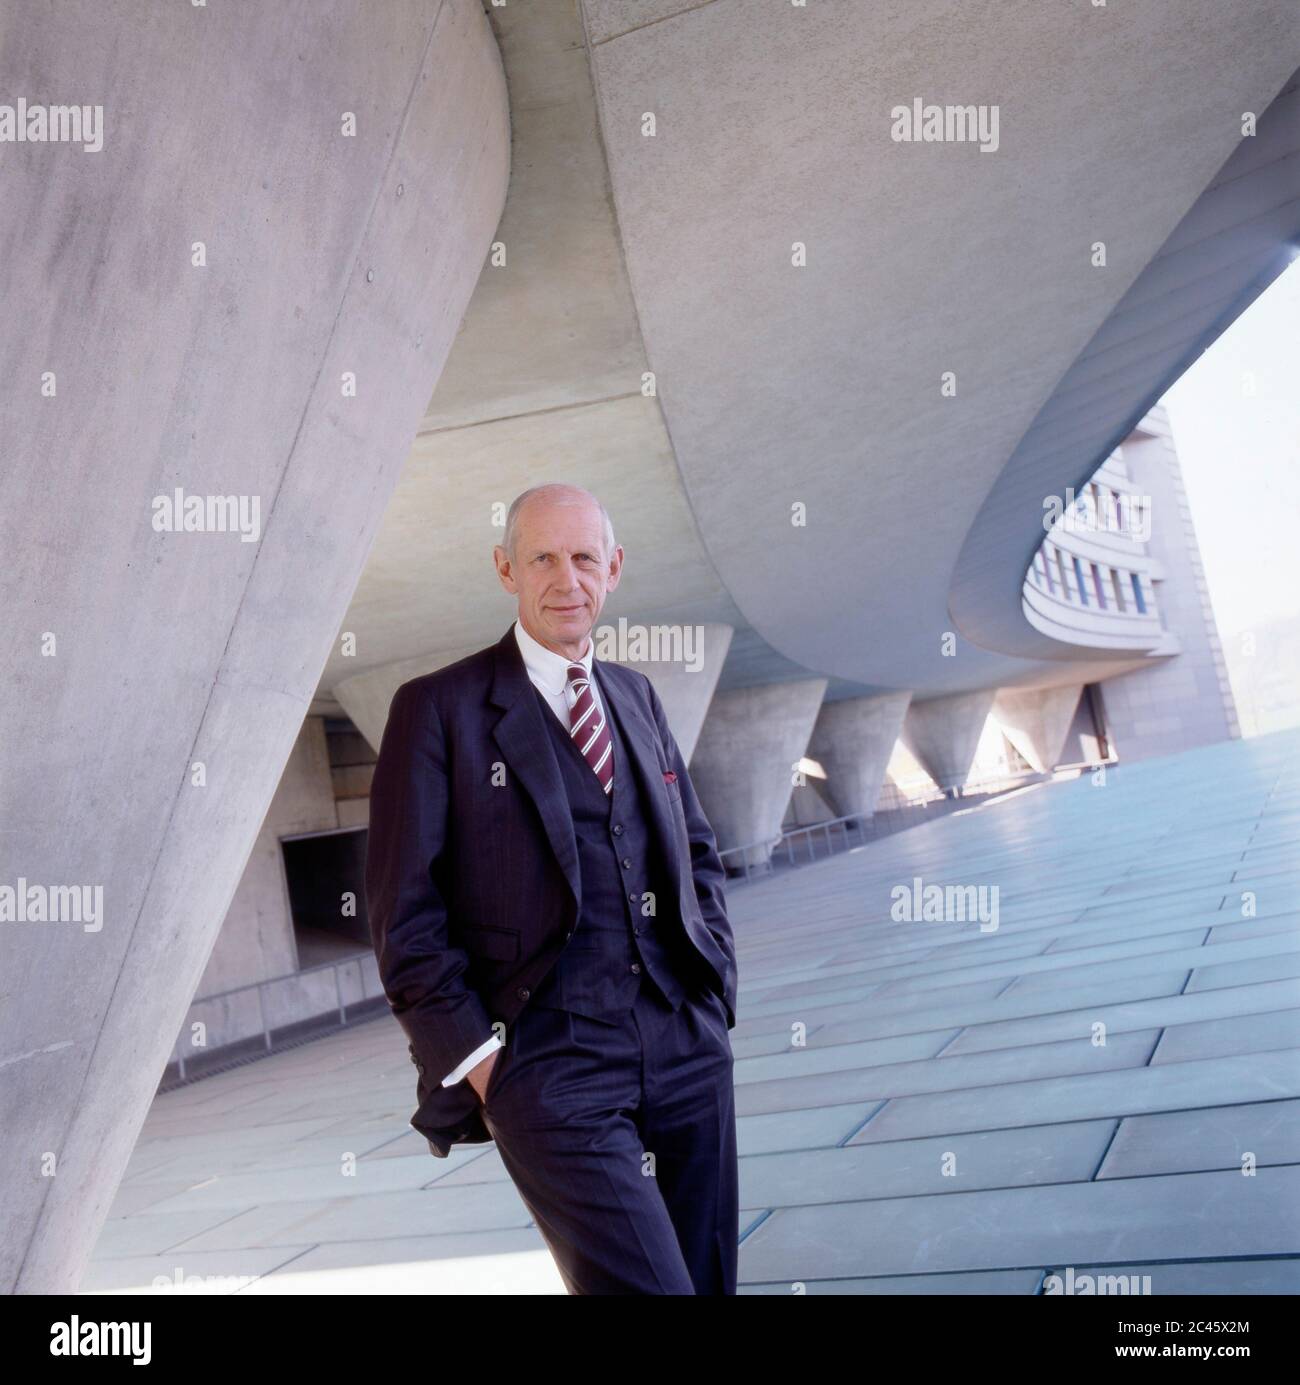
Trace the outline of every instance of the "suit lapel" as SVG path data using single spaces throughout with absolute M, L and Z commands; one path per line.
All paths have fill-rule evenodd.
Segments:
M 576 842 L 568 797 L 543 717 L 552 714 L 534 693 L 519 650 L 512 624 L 496 648 L 496 669 L 490 701 L 506 710 L 492 731 L 507 764 L 536 805 L 553 850 L 576 901 L 580 901 L 580 882 Z

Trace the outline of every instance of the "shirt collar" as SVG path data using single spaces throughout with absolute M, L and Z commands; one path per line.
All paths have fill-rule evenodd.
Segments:
M 531 680 L 550 695 L 555 696 L 563 692 L 568 684 L 568 668 L 571 663 L 581 663 L 590 679 L 594 652 L 594 642 L 588 637 L 586 652 L 580 660 L 571 660 L 541 644 L 524 629 L 518 618 L 514 625 L 515 636 L 527 671 Z

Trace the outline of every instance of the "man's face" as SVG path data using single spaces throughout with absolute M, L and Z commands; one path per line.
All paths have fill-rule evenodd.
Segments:
M 514 558 L 498 545 L 493 552 L 502 586 L 518 598 L 519 619 L 525 630 L 541 643 L 571 658 L 580 658 L 609 591 L 617 586 L 624 554 L 620 546 L 606 556 L 603 519 L 598 508 L 588 500 L 561 502 L 540 498 L 526 503 L 517 517 Z

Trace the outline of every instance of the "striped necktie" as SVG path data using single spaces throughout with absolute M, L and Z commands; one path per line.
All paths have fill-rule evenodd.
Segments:
M 611 734 L 603 714 L 597 707 L 586 669 L 581 664 L 569 664 L 567 672 L 569 685 L 577 696 L 570 709 L 570 729 L 572 738 L 600 781 L 606 794 L 611 793 L 614 770 Z

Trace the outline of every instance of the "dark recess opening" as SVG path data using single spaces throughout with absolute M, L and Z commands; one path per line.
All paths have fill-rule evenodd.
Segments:
M 281 840 L 293 923 L 303 967 L 371 944 L 364 890 L 364 872 L 368 831 L 362 827 Z M 353 895 L 352 914 L 345 913 L 345 895 Z

